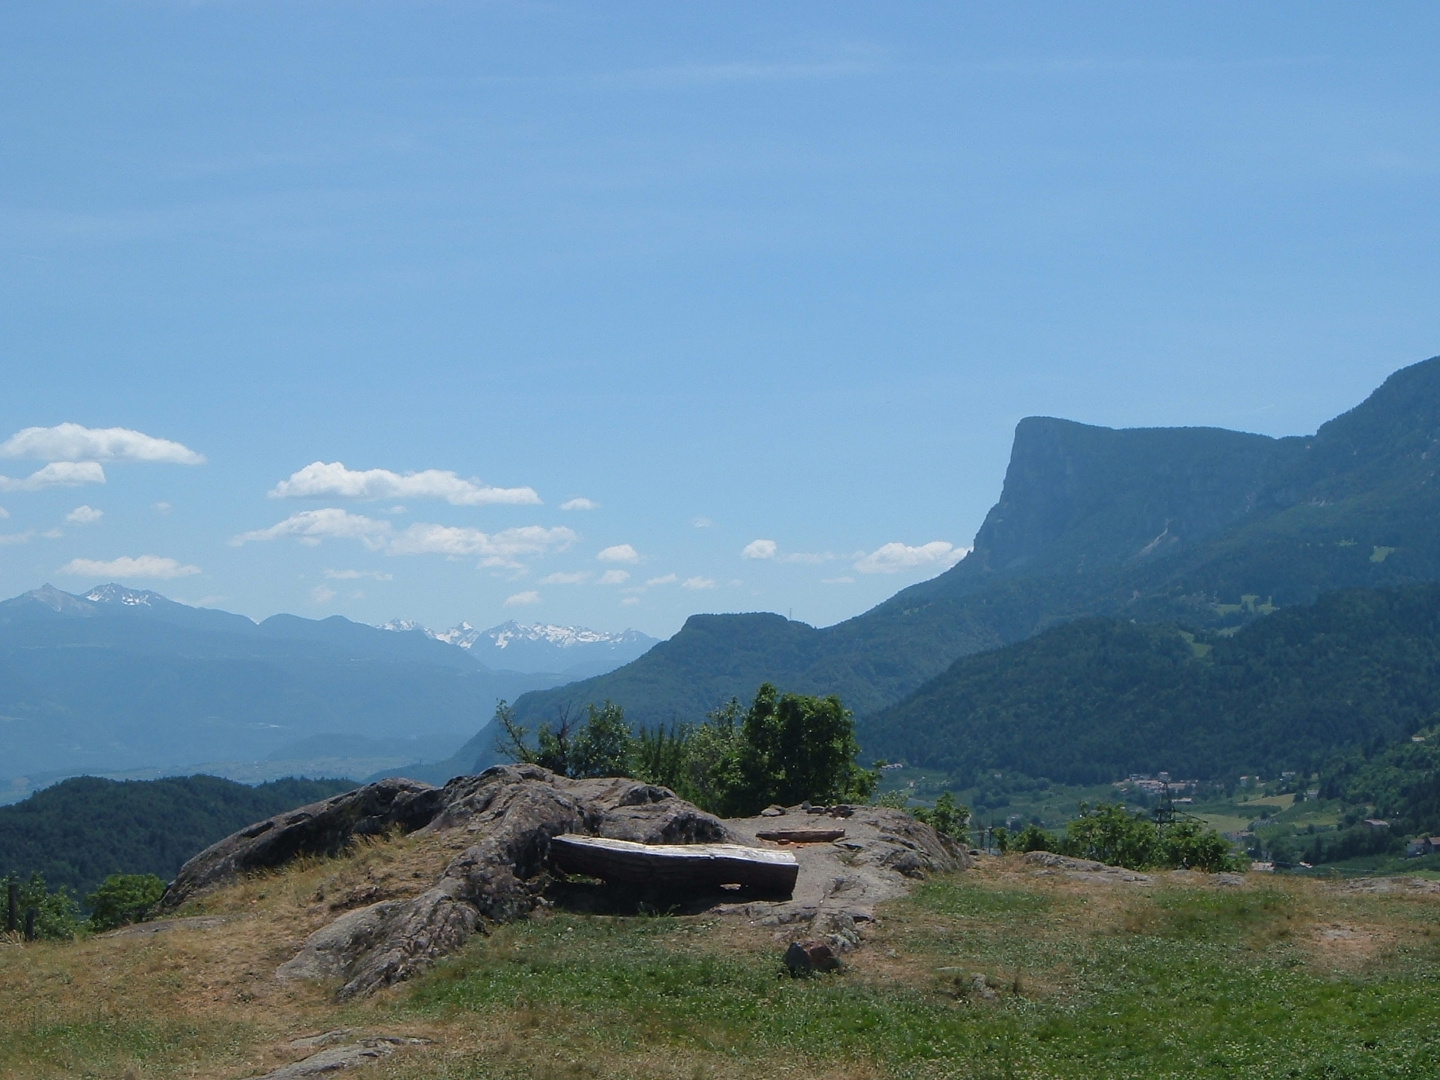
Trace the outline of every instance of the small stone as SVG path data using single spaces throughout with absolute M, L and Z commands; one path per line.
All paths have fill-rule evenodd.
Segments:
M 762 810 L 760 816 L 769 817 L 776 817 L 785 815 L 785 810 L 777 805 L 772 805 Z
M 975 973 L 971 981 L 971 993 L 984 1001 L 992 1001 L 997 999 L 997 994 L 989 985 L 986 976 L 980 973 Z
M 794 941 L 786 951 L 784 961 L 793 976 L 807 975 L 822 971 L 832 971 L 840 968 L 840 961 L 829 944 L 818 940 Z

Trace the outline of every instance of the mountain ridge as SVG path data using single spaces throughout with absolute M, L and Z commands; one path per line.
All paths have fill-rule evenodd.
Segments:
M 961 657 L 1027 639 L 1051 626 L 1093 614 L 1216 628 L 1238 627 L 1257 616 L 1242 598 L 1255 595 L 1281 606 L 1309 603 L 1326 590 L 1440 580 L 1440 490 L 1433 484 L 1440 445 L 1440 356 L 1397 371 L 1361 403 L 1306 436 L 1273 437 L 1206 427 L 1110 429 L 1044 416 L 1020 421 L 1000 498 L 984 519 L 972 550 L 957 566 L 835 626 L 778 632 L 752 615 L 693 616 L 671 640 L 615 672 L 552 690 L 531 692 L 514 703 L 520 720 L 532 722 L 589 701 L 615 700 L 642 724 L 695 718 L 732 696 L 746 697 L 765 679 L 800 693 L 838 693 L 858 715 L 869 714 L 900 700 Z M 747 640 L 757 634 L 778 647 L 768 653 Z
M 618 632 L 599 631 L 584 627 L 547 624 L 522 624 L 513 620 L 479 631 L 467 621 L 447 630 L 436 631 L 413 620 L 393 619 L 379 626 L 384 630 L 401 633 L 415 633 L 456 646 L 494 667 L 526 673 L 550 672 L 584 677 L 603 673 L 639 657 L 658 640 L 631 628 Z

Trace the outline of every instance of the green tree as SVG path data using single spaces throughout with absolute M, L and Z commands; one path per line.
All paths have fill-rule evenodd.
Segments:
M 791 805 L 807 800 L 817 803 L 833 803 L 849 799 L 865 800 L 878 784 L 878 774 L 861 768 L 856 761 L 859 752 L 852 715 L 836 696 L 819 697 L 782 693 L 771 683 L 763 683 L 742 720 L 735 799 L 745 812 L 753 813 L 771 803 Z
M 103 931 L 144 920 L 165 891 L 164 882 L 155 874 L 112 874 L 92 893 L 85 898 L 86 905 L 92 910 L 89 919 L 90 928 L 96 931 Z
M 1231 845 L 1213 829 L 1205 828 L 1199 821 L 1181 820 L 1165 827 L 1160 836 L 1156 851 L 1156 861 L 1160 865 L 1172 868 L 1201 870 L 1210 872 L 1242 869 L 1244 861 L 1232 854 Z
M 560 709 L 555 726 L 543 723 L 539 726 L 534 744 L 529 741 L 530 730 L 516 720 L 513 707 L 502 699 L 497 704 L 492 723 L 497 725 L 496 749 L 517 762 L 537 765 L 561 775 L 570 775 L 571 763 L 572 724 L 568 709 Z
M 916 819 L 931 825 L 938 832 L 958 840 L 965 840 L 971 813 L 968 807 L 956 803 L 951 793 L 947 791 L 940 795 L 931 808 L 918 808 L 912 813 Z
M 1062 854 L 1099 861 L 1104 863 L 1138 869 L 1154 866 L 1158 840 L 1156 827 L 1141 816 L 1132 814 L 1120 803 L 1105 803 L 1092 808 L 1085 804 L 1080 806 L 1080 816 L 1068 823 Z
M 34 872 L 25 880 L 14 874 L 0 878 L 0 905 L 8 905 L 8 887 L 13 881 L 17 886 L 17 914 L 20 928 L 24 929 L 28 910 L 36 911 L 35 930 L 37 937 L 44 939 L 71 939 L 82 929 L 79 903 L 67 886 L 62 886 L 53 892 L 49 891 L 42 873 Z
M 607 700 L 602 706 L 588 705 L 585 723 L 571 740 L 565 772 L 575 778 L 628 776 L 635 771 L 632 766 L 632 749 L 634 741 L 622 707 Z

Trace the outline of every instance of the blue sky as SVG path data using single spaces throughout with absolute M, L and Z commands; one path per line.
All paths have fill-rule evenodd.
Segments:
M 1357 402 L 1392 370 L 1440 352 L 1440 88 L 1432 67 L 1440 10 L 1428 4 L 1000 5 L 112 2 L 0 5 L 0 475 L 0 594 L 51 582 L 73 591 L 110 578 L 261 617 L 276 612 L 488 625 L 510 617 L 671 634 L 692 611 L 775 610 L 827 625 L 941 570 L 966 547 L 1000 488 L 1015 421 L 1038 413 L 1115 426 L 1203 424 L 1279 434 L 1303 433 Z

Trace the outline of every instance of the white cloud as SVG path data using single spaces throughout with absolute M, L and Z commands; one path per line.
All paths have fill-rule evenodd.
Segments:
M 330 580 L 346 580 L 369 579 L 377 581 L 393 581 L 393 574 L 371 570 L 357 570 L 349 569 L 343 570 L 325 569 L 324 576 Z
M 366 547 L 392 555 L 439 554 L 454 558 L 480 556 L 480 566 L 524 569 L 518 558 L 566 550 L 578 537 L 571 529 L 560 527 L 524 526 L 489 534 L 477 529 L 418 522 L 397 534 L 391 522 L 364 517 L 336 507 L 297 513 L 271 527 L 241 534 L 230 541 L 235 547 L 250 541 L 267 541 L 291 535 L 304 544 L 315 545 L 326 539 L 359 539 Z
M 640 603 L 640 599 L 635 596 L 629 596 L 622 599 L 621 604 L 627 606 L 636 605 Z
M 549 528 L 534 526 L 511 528 L 490 535 L 474 528 L 416 523 L 388 543 L 387 553 L 392 555 L 441 554 L 453 557 L 479 556 L 483 567 L 520 568 L 518 557 L 537 556 L 568 549 L 578 537 L 573 531 L 564 527 Z
M 716 583 L 714 579 L 697 576 L 686 579 L 682 584 L 683 588 L 694 590 L 706 590 L 716 588 Z
M 562 503 L 559 508 L 564 511 L 587 510 L 594 510 L 600 507 L 599 503 L 584 497 L 574 497 Z
M 10 515 L 8 511 L 2 507 L 0 507 L 0 520 L 8 519 Z
M 58 461 L 45 465 L 25 479 L 14 479 L 0 475 L 0 491 L 33 491 L 54 487 L 71 487 L 91 483 L 105 483 L 106 479 L 102 466 L 95 461 L 81 462 Z
M 742 558 L 757 560 L 771 560 L 787 563 L 821 564 L 833 560 L 836 556 L 830 552 L 815 553 L 795 552 L 781 553 L 776 542 L 769 539 L 758 539 L 745 546 L 741 554 Z
M 917 568 L 946 567 L 953 565 L 968 553 L 969 548 L 958 548 L 947 542 L 934 541 L 918 546 L 910 546 L 897 542 L 888 543 L 860 558 L 853 564 L 854 569 L 862 573 L 893 573 Z
M 601 585 L 617 585 L 622 584 L 629 579 L 630 575 L 627 571 L 619 569 L 612 569 L 604 572 L 598 582 Z
M 108 561 L 75 558 L 59 569 L 58 573 L 70 576 L 119 579 L 172 579 L 201 573 L 201 567 L 183 564 L 172 558 L 149 555 L 136 557 L 121 557 Z
M 647 586 L 654 586 L 672 584 L 679 580 L 677 574 L 672 573 L 649 579 L 646 583 Z
M 12 545 L 25 543 L 32 539 L 34 535 L 33 529 L 21 533 L 9 534 L 0 534 L 0 545 Z
M 587 570 L 577 572 L 559 572 L 553 573 L 544 578 L 540 579 L 540 584 L 559 584 L 563 585 L 580 584 L 588 580 L 591 575 Z
M 640 556 L 634 547 L 629 544 L 621 544 L 608 547 L 602 550 L 597 554 L 596 559 L 602 562 L 615 562 L 632 564 L 640 562 Z
M 389 522 L 379 521 L 336 508 L 327 508 L 297 513 L 269 528 L 244 533 L 229 541 L 233 547 L 249 541 L 267 541 L 292 535 L 302 543 L 313 546 L 328 538 L 359 539 L 372 549 L 382 548 L 392 528 Z
M 532 487 L 497 488 L 473 479 L 465 480 L 452 471 L 430 470 L 400 474 L 386 469 L 350 470 L 340 462 L 326 463 L 317 461 L 297 471 L 288 479 L 280 482 L 269 494 L 272 498 L 337 498 L 366 500 L 388 498 L 439 498 L 453 505 L 477 505 L 500 504 L 537 505 L 542 501 Z
M 152 509 L 157 513 L 163 515 L 169 514 L 173 508 L 171 504 L 167 502 L 162 501 L 152 504 Z
M 541 602 L 541 597 L 538 592 L 533 590 L 514 594 L 507 598 L 504 602 L 504 607 L 509 607 L 531 605 Z
M 694 528 L 712 528 L 714 524 L 713 520 L 703 516 L 693 519 L 692 524 Z
M 337 594 L 336 591 L 323 585 L 317 585 L 312 589 L 310 594 L 312 602 L 318 605 L 325 605 L 334 599 Z
M 103 511 L 91 507 L 87 505 L 81 505 L 66 515 L 65 521 L 75 524 L 88 524 L 99 520 L 103 515 Z
M 0 445 L 0 456 L 57 462 L 129 461 L 196 465 L 205 464 L 205 457 L 180 443 L 150 436 L 134 430 L 122 428 L 90 429 L 74 423 L 63 423 L 53 427 L 31 427 L 22 430 Z
M 64 534 L 62 530 L 58 528 L 52 528 L 39 533 L 43 538 L 54 539 L 63 538 Z
M 778 552 L 778 546 L 775 541 L 768 539 L 756 539 L 745 546 L 741 554 L 742 558 L 758 560 L 767 560 L 774 559 Z
M 822 579 L 821 584 L 836 585 L 852 584 L 856 580 L 852 577 L 844 576 Z

